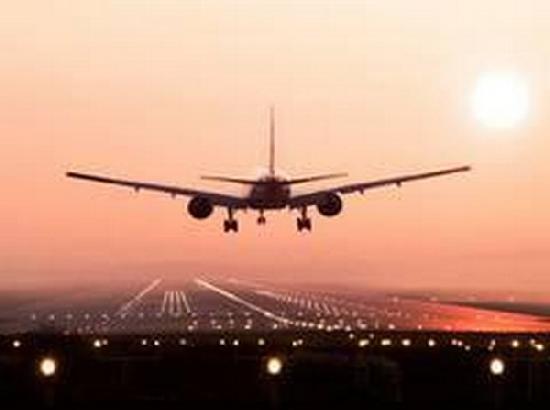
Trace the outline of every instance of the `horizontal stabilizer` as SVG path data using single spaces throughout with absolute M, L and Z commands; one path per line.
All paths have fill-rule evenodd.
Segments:
M 235 183 L 239 184 L 252 185 L 258 183 L 258 181 L 249 179 L 239 178 L 230 177 L 216 176 L 201 176 L 200 178 L 204 180 L 208 180 L 222 182 Z
M 241 178 L 230 177 L 220 176 L 201 176 L 201 179 L 222 182 L 234 183 L 247 185 L 266 184 L 278 183 L 287 185 L 314 182 L 323 180 L 343 177 L 347 176 L 347 173 L 334 173 L 330 174 L 326 174 L 308 177 L 291 179 L 285 180 L 287 179 L 266 179 L 264 180 L 260 179 L 256 180 Z
M 312 182 L 320 181 L 322 180 L 338 178 L 346 177 L 349 175 L 346 173 L 334 173 L 330 174 L 327 174 L 308 177 L 291 179 L 286 181 L 287 184 L 296 184 Z

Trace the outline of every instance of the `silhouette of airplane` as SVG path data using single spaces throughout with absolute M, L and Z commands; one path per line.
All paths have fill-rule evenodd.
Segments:
M 234 216 L 237 210 L 253 209 L 259 212 L 257 222 L 260 226 L 266 223 L 264 212 L 268 210 L 297 209 L 301 212 L 297 220 L 297 231 L 306 230 L 311 231 L 311 220 L 308 216 L 308 207 L 316 206 L 321 215 L 331 217 L 340 214 L 342 210 L 342 195 L 358 192 L 362 194 L 367 190 L 378 187 L 392 185 L 399 186 L 403 183 L 460 172 L 471 171 L 471 166 L 465 166 L 357 183 L 350 183 L 303 194 L 292 195 L 291 186 L 306 183 L 347 176 L 347 173 L 335 173 L 288 179 L 277 174 L 275 167 L 275 132 L 274 109 L 270 107 L 270 133 L 269 166 L 266 174 L 255 180 L 251 179 L 220 176 L 202 176 L 201 179 L 251 186 L 248 195 L 243 197 L 221 193 L 211 192 L 155 183 L 126 180 L 77 172 L 67 172 L 66 177 L 101 183 L 120 185 L 133 188 L 137 192 L 141 190 L 148 190 L 166 193 L 174 197 L 179 195 L 191 197 L 187 205 L 188 214 L 197 219 L 206 219 L 213 213 L 214 207 L 227 208 L 228 215 L 223 224 L 224 232 L 238 231 L 238 223 Z

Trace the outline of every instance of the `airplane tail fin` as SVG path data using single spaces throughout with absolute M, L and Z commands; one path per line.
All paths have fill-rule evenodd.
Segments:
M 269 158 L 269 174 L 274 177 L 275 173 L 275 125 L 274 112 L 274 108 L 272 105 L 270 108 L 270 124 L 269 133 L 270 137 Z
M 268 167 L 269 176 L 275 177 L 275 118 L 274 107 L 273 104 L 270 108 L 269 133 L 270 142 L 269 149 L 269 162 Z M 201 179 L 220 182 L 250 185 L 270 184 L 274 182 L 270 180 L 265 181 L 231 177 L 206 175 L 208 176 L 201 176 Z M 325 174 L 308 177 L 296 178 L 287 180 L 283 179 L 276 181 L 279 183 L 288 185 L 312 182 L 335 178 L 346 177 L 347 173 L 332 173 L 330 174 Z

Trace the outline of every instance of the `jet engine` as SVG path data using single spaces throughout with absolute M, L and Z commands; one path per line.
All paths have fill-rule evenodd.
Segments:
M 339 195 L 332 193 L 327 193 L 317 205 L 318 210 L 321 215 L 326 216 L 335 216 L 341 213 L 342 207 L 342 201 Z
M 212 214 L 213 210 L 213 206 L 209 198 L 198 196 L 194 197 L 188 202 L 187 209 L 190 215 L 197 219 L 204 219 L 208 217 Z

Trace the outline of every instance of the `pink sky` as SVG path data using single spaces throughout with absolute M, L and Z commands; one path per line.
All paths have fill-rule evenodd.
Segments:
M 0 18 L 0 174 L 3 180 L 0 207 L 0 287 L 44 281 L 127 278 L 226 273 L 237 277 L 309 281 L 336 281 L 377 286 L 432 287 L 475 287 L 550 292 L 550 119 L 550 4 L 546 1 L 463 1 L 452 4 L 435 0 L 345 1 L 100 1 L 12 2 L 3 6 Z M 195 221 L 185 213 L 185 202 L 164 196 L 65 180 L 63 173 L 70 169 L 233 192 L 236 187 L 200 182 L 198 175 L 205 173 L 251 176 L 267 162 L 267 107 L 273 102 L 277 108 L 278 166 L 290 176 L 348 170 L 351 182 L 463 164 L 473 164 L 475 172 L 369 192 L 364 196 L 346 196 L 343 215 L 329 220 L 313 213 L 314 233 L 297 235 L 294 215 L 269 213 L 266 227 L 256 227 L 254 214 L 240 215 L 241 231 L 237 236 L 221 233 L 222 209 L 207 221 Z M 514 70 L 529 84 L 531 110 L 526 121 L 512 130 L 491 130 L 474 121 L 469 103 L 477 77 L 487 71 Z

